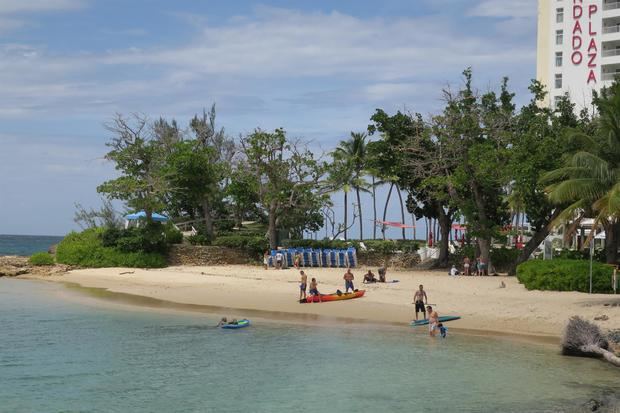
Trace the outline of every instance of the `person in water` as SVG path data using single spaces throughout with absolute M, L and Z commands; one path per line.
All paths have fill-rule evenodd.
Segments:
M 429 315 L 429 334 L 432 338 L 433 337 L 437 334 L 437 331 L 439 327 L 439 317 L 437 312 L 433 310 L 431 306 L 427 306 L 426 309 Z
M 220 327 L 224 325 L 237 325 L 238 323 L 237 319 L 233 319 L 229 322 L 227 321 L 227 317 L 222 317 L 222 318 L 218 324 L 217 327 Z
M 350 288 L 353 293 L 354 289 L 354 285 L 353 284 L 354 276 L 350 269 L 351 268 L 347 268 L 347 272 L 344 274 L 343 278 L 345 281 L 345 293 L 347 293 Z
M 415 312 L 415 316 L 416 322 L 418 319 L 418 313 L 423 311 L 424 319 L 426 319 L 426 311 L 425 304 L 428 304 L 427 294 L 424 290 L 423 285 L 419 285 L 419 290 L 416 291 L 414 295 Z
M 321 296 L 318 290 L 318 284 L 316 280 L 316 278 L 312 278 L 311 281 L 310 285 L 309 294 L 312 296 L 318 296 L 319 302 L 322 302 Z
M 371 270 L 367 270 L 369 271 L 364 275 L 364 278 L 363 283 L 376 283 L 377 281 L 374 274 Z
M 304 299 L 308 298 L 307 297 L 306 293 L 307 287 L 307 276 L 303 270 L 301 271 L 300 272 L 300 294 L 299 298 L 300 302 Z

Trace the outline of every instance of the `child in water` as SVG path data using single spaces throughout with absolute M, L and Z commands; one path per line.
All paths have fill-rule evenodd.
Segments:
M 439 323 L 438 326 L 440 332 L 440 336 L 443 338 L 446 338 L 447 334 L 447 327 L 444 326 L 443 323 Z

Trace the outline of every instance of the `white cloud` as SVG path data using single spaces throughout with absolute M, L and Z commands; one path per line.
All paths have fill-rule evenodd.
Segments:
M 537 14 L 537 0 L 484 0 L 471 9 L 468 13 L 469 16 L 484 17 L 507 17 L 512 18 L 535 17 Z

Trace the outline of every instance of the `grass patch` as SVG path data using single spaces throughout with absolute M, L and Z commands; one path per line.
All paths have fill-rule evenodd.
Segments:
M 50 254 L 46 252 L 37 252 L 30 256 L 29 261 L 30 264 L 36 266 L 48 266 L 53 265 L 55 264 L 54 257 Z

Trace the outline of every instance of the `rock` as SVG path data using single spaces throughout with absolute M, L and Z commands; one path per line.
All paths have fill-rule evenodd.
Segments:
M 610 318 L 606 315 L 600 315 L 602 316 L 598 316 L 594 318 L 594 320 L 599 321 L 606 321 Z
M 28 257 L 12 256 L 0 256 L 0 276 L 13 277 L 30 274 L 37 275 L 55 275 L 64 273 L 71 269 L 70 266 L 59 264 L 48 266 L 31 266 Z

